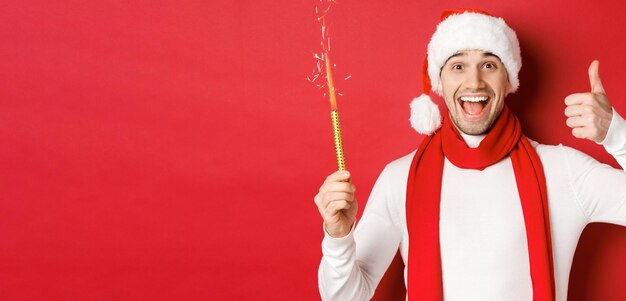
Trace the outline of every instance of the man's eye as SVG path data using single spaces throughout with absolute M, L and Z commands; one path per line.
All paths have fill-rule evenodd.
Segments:
M 487 63 L 483 66 L 488 69 L 495 68 L 495 65 L 491 63 Z
M 457 64 L 458 65 L 453 65 L 452 69 L 453 68 L 455 70 L 462 70 L 462 66 Z

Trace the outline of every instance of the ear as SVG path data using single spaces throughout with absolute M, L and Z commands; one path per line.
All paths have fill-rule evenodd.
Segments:
M 441 79 L 440 79 L 437 85 L 437 88 L 436 88 L 438 92 L 439 95 L 443 95 L 442 88 L 442 83 Z
M 507 79 L 506 84 L 506 90 L 505 96 L 511 94 L 512 92 L 512 85 L 510 80 L 510 76 L 507 70 L 506 75 Z

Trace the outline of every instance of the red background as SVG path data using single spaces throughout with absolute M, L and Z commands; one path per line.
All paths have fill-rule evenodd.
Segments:
M 312 199 L 325 176 L 335 169 L 328 101 L 304 79 L 313 67 L 312 53 L 319 49 L 319 28 L 314 19 L 314 0 L 236 1 L 71 1 L 12 1 L 0 3 L 0 276 L 0 297 L 9 300 L 318 300 L 316 272 L 321 255 L 322 223 Z M 505 18 L 520 38 L 524 61 L 519 92 L 507 101 L 522 120 L 528 136 L 543 143 L 571 145 L 606 163 L 617 166 L 599 145 L 573 138 L 565 124 L 563 98 L 570 93 L 589 91 L 587 68 L 593 58 L 601 61 L 600 73 L 613 106 L 626 117 L 623 83 L 626 20 L 622 13 L 626 5 L 593 1 L 431 1 L 343 1 L 332 10 L 329 20 L 338 79 L 352 74 L 352 79 L 336 83 L 345 96 L 339 98 L 348 168 L 352 171 L 362 211 L 375 178 L 386 163 L 413 150 L 422 138 L 408 126 L 408 102 L 420 93 L 419 74 L 427 43 L 444 8 L 477 7 Z M 623 273 L 626 269 L 626 228 L 594 224 L 585 231 L 577 251 L 570 284 L 570 300 L 626 300 Z

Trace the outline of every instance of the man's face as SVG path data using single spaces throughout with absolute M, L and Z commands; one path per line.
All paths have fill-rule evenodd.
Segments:
M 505 97 L 510 86 L 506 69 L 498 57 L 490 53 L 478 50 L 463 50 L 449 58 L 441 70 L 438 90 L 443 95 L 452 120 L 459 130 L 467 134 L 477 135 L 486 133 L 503 109 Z

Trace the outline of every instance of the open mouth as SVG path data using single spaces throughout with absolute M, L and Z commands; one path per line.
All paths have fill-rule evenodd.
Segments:
M 479 118 L 487 111 L 486 109 L 490 103 L 490 97 L 487 95 L 465 95 L 467 96 L 462 96 L 457 99 L 458 103 L 459 103 L 466 118 L 471 119 L 475 119 Z

